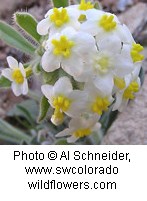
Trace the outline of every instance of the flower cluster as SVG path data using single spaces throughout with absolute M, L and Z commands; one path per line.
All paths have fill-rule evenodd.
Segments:
M 63 136 L 68 136 L 68 142 L 73 142 L 82 137 L 87 136 L 94 132 L 97 132 L 100 127 L 98 121 L 103 113 L 111 106 L 115 110 L 122 111 L 130 99 L 134 99 L 136 94 L 140 88 L 140 83 L 139 74 L 142 61 L 144 57 L 141 53 L 143 48 L 140 44 L 136 44 L 130 32 L 126 26 L 122 24 L 114 14 L 95 9 L 93 4 L 84 0 L 78 5 L 72 5 L 65 8 L 53 8 L 47 12 L 44 19 L 38 23 L 37 30 L 38 33 L 43 36 L 44 40 L 42 44 L 44 51 L 41 60 L 42 69 L 48 73 L 60 70 L 61 68 L 66 74 L 66 76 L 61 77 L 52 85 L 44 83 L 41 88 L 42 92 L 48 100 L 53 109 L 53 113 L 51 119 L 52 123 L 56 125 L 62 124 L 66 115 L 71 118 L 68 128 L 57 134 L 58 137 Z M 2 74 L 12 81 L 12 89 L 16 95 L 27 93 L 26 75 L 21 63 L 19 64 L 13 59 L 9 57 L 8 62 L 10 66 L 11 70 L 5 69 Z M 79 84 L 81 87 L 74 87 L 73 82 Z

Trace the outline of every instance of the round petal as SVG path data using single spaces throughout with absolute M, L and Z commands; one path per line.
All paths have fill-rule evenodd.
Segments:
M 26 95 L 28 92 L 28 83 L 26 78 L 21 86 L 21 90 L 23 95 Z
M 96 37 L 98 47 L 100 51 L 108 51 L 112 53 L 120 53 L 121 49 L 122 46 L 121 41 L 116 34 L 110 34 L 112 35 L 108 35 L 100 39 L 99 37 Z
M 86 108 L 86 103 L 85 105 L 87 98 L 87 94 L 82 91 L 78 90 L 74 90 L 74 91 L 70 93 L 68 97 L 72 102 L 70 107 L 65 113 L 71 117 L 78 117 L 84 112 Z
M 46 51 L 43 56 L 42 58 L 41 65 L 42 63 L 42 68 L 47 72 L 51 72 L 59 68 L 60 68 L 60 58 L 56 57 L 51 53 L 53 52 L 47 51 Z
M 50 27 L 50 22 L 48 18 L 44 19 L 38 23 L 37 27 L 37 31 L 40 35 L 44 35 L 48 34 L 48 31 Z
M 43 93 L 48 100 L 52 100 L 51 99 L 53 95 L 53 86 L 46 84 L 47 85 L 42 85 L 41 88 L 42 93 Z
M 67 128 L 68 129 L 65 129 L 62 131 L 56 134 L 55 137 L 62 137 L 71 135 L 71 129 Z
M 74 54 L 72 55 L 68 58 L 63 60 L 62 59 L 61 66 L 66 72 L 72 76 L 77 77 L 75 76 L 80 76 L 80 75 L 83 71 L 84 64 L 82 60 L 78 55 Z
M 8 61 L 9 66 L 11 69 L 18 68 L 18 61 L 14 58 L 12 56 L 8 56 L 7 59 L 7 63 Z
M 19 85 L 14 82 L 13 81 L 11 86 L 13 93 L 16 95 L 14 96 L 18 96 L 22 94 L 22 92 L 21 85 Z
M 2 75 L 11 81 L 13 81 L 12 76 L 12 70 L 8 68 L 2 70 Z
M 98 34 L 99 30 L 97 23 L 93 20 L 89 20 L 85 22 L 81 25 L 81 31 L 87 33 L 91 34 L 92 36 L 96 36 Z
M 75 143 L 79 138 L 74 136 L 73 134 L 72 136 L 67 138 L 67 142 L 70 143 Z
M 72 85 L 68 77 L 61 77 L 55 84 L 53 88 L 53 91 L 54 95 L 63 94 L 66 96 L 72 91 Z
M 114 84 L 113 79 L 113 75 L 111 74 L 107 74 L 109 75 L 100 76 L 95 78 L 94 81 L 95 86 L 106 95 L 110 95 L 112 92 L 112 91 Z
M 24 77 L 26 77 L 26 72 L 23 65 L 21 64 L 23 63 L 19 63 L 19 67 L 21 72 Z

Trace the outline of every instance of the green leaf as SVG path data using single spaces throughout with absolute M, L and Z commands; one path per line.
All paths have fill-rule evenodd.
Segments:
M 100 10 L 102 10 L 102 6 L 100 2 L 99 1 L 94 3 L 94 8 Z
M 17 25 L 21 28 L 28 34 L 32 37 L 37 41 L 39 42 L 41 38 L 41 37 L 37 32 L 37 22 L 35 18 L 31 15 L 29 13 L 23 12 L 16 12 L 14 15 L 14 19 Z
M 37 115 L 38 115 L 38 106 L 36 102 L 37 101 L 31 100 L 26 100 L 20 103 L 15 105 L 7 114 L 9 117 L 22 117 L 26 119 L 29 123 L 33 125 L 35 123 Z
M 68 0 L 52 0 L 54 7 L 58 8 L 61 7 L 67 7 L 69 4 Z
M 23 141 L 27 142 L 29 144 L 32 138 L 32 137 L 24 133 L 18 129 L 15 128 L 11 125 L 5 121 L 1 119 L 0 120 L 0 139 L 5 141 L 17 144 L 19 144 Z
M 52 72 L 48 72 L 50 73 L 43 71 L 43 74 L 42 72 L 43 76 L 44 83 L 52 85 L 58 80 L 59 76 L 59 70 L 58 69 Z
M 72 145 L 72 143 L 68 143 L 66 139 L 60 139 L 56 141 L 55 144 L 56 145 Z
M 44 117 L 45 118 L 49 108 L 49 104 L 48 100 L 44 95 L 41 99 L 40 106 L 40 110 L 38 118 L 38 122 L 42 121 L 43 119 L 44 121 Z
M 35 51 L 35 47 L 22 36 L 14 29 L 9 25 L 5 23 L 2 21 L 0 21 L 0 39 L 4 41 L 9 45 L 27 54 L 33 54 Z
M 10 87 L 11 86 L 11 82 L 6 78 L 4 76 L 0 76 L 0 88 L 3 87 Z
M 144 79 L 145 73 L 142 67 L 141 67 L 139 75 L 141 83 L 142 86 L 144 82 Z
M 119 112 L 117 111 L 112 111 L 112 107 L 111 107 L 107 110 L 109 111 L 104 112 L 101 117 L 100 120 L 100 122 L 102 125 L 101 129 L 103 133 L 103 135 L 105 135 L 107 131 L 112 124 L 115 120 L 116 119 Z

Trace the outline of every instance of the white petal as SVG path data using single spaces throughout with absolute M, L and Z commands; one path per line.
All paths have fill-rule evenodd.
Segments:
M 123 92 L 119 93 L 117 93 L 116 96 L 116 100 L 113 106 L 113 107 L 112 111 L 118 110 L 118 109 L 120 106 L 122 102 L 122 100 Z
M 86 11 L 86 15 L 88 20 L 93 20 L 98 21 L 99 18 L 104 14 L 105 14 L 105 12 L 100 10 L 94 9 L 90 9 Z
M 14 82 L 13 81 L 11 86 L 13 91 L 13 94 L 14 92 L 15 96 L 18 96 L 22 94 L 22 92 L 21 85 L 19 85 Z
M 130 44 L 135 43 L 135 42 L 131 33 L 127 26 L 123 24 L 124 25 L 119 25 L 117 29 L 117 33 L 122 41 L 123 43 L 127 43 Z
M 59 68 L 60 68 L 60 63 L 59 58 L 54 56 L 52 53 L 53 52 L 46 51 L 43 56 L 42 59 L 42 68 L 47 72 L 51 72 Z
M 62 131 L 56 134 L 55 137 L 62 137 L 71 135 L 71 129 L 67 128 L 68 129 L 65 129 Z
M 28 92 L 28 83 L 26 78 L 21 86 L 21 90 L 23 95 L 26 95 Z
M 61 33 L 61 35 L 66 35 L 69 39 L 73 37 L 77 32 L 75 31 L 76 30 L 71 27 L 68 27 L 64 29 L 63 30 Z
M 90 55 L 94 55 L 92 54 L 96 53 L 97 47 L 96 49 L 95 41 L 94 37 L 89 34 L 83 32 L 79 32 L 79 33 L 75 35 L 74 39 L 73 39 L 75 42 L 76 44 L 74 49 L 73 47 L 73 51 L 77 53 L 79 55 L 86 58 L 88 61 L 88 56 Z
M 114 87 L 113 76 L 110 74 L 108 74 L 108 75 L 96 77 L 96 79 L 94 81 L 95 86 L 101 91 L 104 93 L 102 94 L 109 95 L 112 93 L 113 85 Z
M 118 56 L 115 63 L 116 66 L 114 72 L 115 70 L 115 74 L 119 77 L 123 77 L 128 74 L 132 72 L 134 68 L 134 66 L 132 62 L 132 61 L 127 60 L 127 57 L 126 59 L 121 57 L 121 55 L 118 55 Z
M 49 85 L 45 84 L 47 85 L 42 85 L 41 88 L 42 93 L 43 93 L 48 100 L 52 100 L 51 99 L 53 95 L 53 86 Z
M 12 76 L 12 70 L 9 68 L 4 69 L 2 71 L 2 75 L 11 81 L 13 81 Z
M 72 85 L 68 77 L 61 77 L 55 84 L 53 89 L 54 93 L 54 95 L 59 94 L 65 94 L 65 96 L 69 94 L 72 90 Z
M 79 138 L 74 136 L 73 134 L 72 136 L 67 138 L 67 142 L 70 143 L 75 143 Z
M 72 100 L 72 102 L 70 108 L 66 111 L 68 112 L 64 112 L 67 114 L 71 117 L 79 117 L 86 109 L 87 104 L 86 103 L 87 98 L 87 94 L 82 91 L 79 90 L 75 90 L 69 94 L 68 98 Z
M 108 34 L 105 38 L 104 36 L 101 40 L 99 37 L 96 37 L 98 47 L 100 51 L 105 51 L 103 50 L 108 51 L 109 51 L 113 53 L 120 53 L 122 44 L 121 45 L 121 40 L 116 36 L 118 35 L 112 34 L 109 36 Z
M 125 111 L 123 110 L 127 107 L 128 103 L 129 100 L 125 100 L 123 99 L 121 104 L 119 108 L 118 109 L 119 112 Z
M 87 33 L 91 34 L 92 36 L 96 36 L 98 34 L 99 30 L 99 28 L 97 24 L 94 20 L 90 20 L 85 22 L 81 25 L 81 31 Z
M 81 72 L 82 73 L 84 66 L 84 64 L 81 58 L 77 55 L 74 54 L 70 56 L 71 57 L 63 60 L 62 61 L 61 65 L 64 70 L 69 74 L 72 76 L 77 77 L 75 76 L 80 76 Z
M 23 63 L 19 63 L 19 67 L 21 72 L 24 77 L 26 77 L 26 72 L 23 65 L 21 64 Z
M 14 58 L 12 56 L 8 56 L 7 59 L 7 63 L 8 61 L 9 66 L 11 69 L 18 68 L 18 61 Z
M 38 23 L 37 27 L 37 31 L 40 35 L 44 35 L 48 34 L 48 31 L 50 26 L 50 22 L 48 18 L 44 19 Z

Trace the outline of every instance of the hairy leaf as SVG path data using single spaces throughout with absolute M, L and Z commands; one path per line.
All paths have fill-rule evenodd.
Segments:
M 5 23 L 2 21 L 0 21 L 0 39 L 7 43 L 9 45 L 27 54 L 33 54 L 35 51 L 35 47 L 29 42 L 19 33 L 9 25 Z
M 17 25 L 21 28 L 28 34 L 32 37 L 37 41 L 39 42 L 41 38 L 41 37 L 37 32 L 37 22 L 35 18 L 31 15 L 29 13 L 23 12 L 16 12 L 14 15 L 14 19 Z

